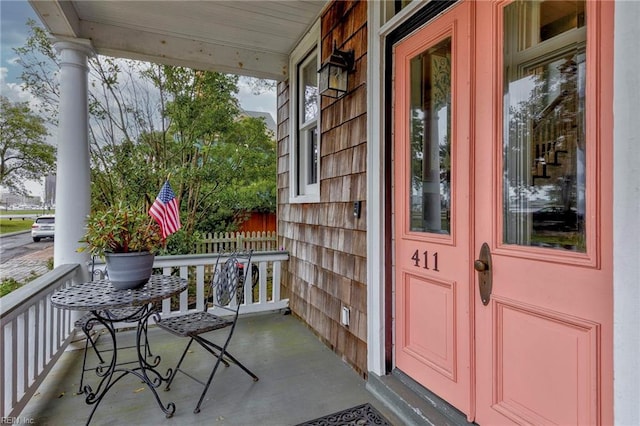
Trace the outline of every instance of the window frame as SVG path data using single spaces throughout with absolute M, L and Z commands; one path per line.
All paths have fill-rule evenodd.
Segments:
M 310 65 L 310 57 L 314 55 L 316 60 L 315 71 L 319 68 L 321 59 L 320 24 L 318 19 L 290 55 L 289 69 L 290 73 L 290 83 L 289 87 L 290 101 L 289 157 L 290 161 L 289 170 L 290 203 L 307 203 L 320 201 L 320 191 L 321 171 L 320 157 L 321 135 L 320 129 L 321 103 L 321 96 L 317 96 L 318 113 L 315 119 L 304 121 L 304 116 L 302 110 L 304 103 L 301 96 L 299 85 L 301 81 L 301 70 L 306 66 Z M 303 159 L 299 151 L 300 144 L 303 140 L 301 133 L 315 128 L 317 132 L 317 137 L 315 142 L 317 146 L 317 156 L 315 160 L 317 165 L 316 175 L 317 183 L 308 184 L 309 166 L 305 164 L 309 157 L 307 156 Z

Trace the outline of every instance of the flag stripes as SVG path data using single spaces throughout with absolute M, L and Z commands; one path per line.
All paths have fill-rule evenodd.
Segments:
M 179 204 L 171 187 L 168 180 L 164 184 L 154 202 L 149 210 L 149 214 L 156 220 L 161 227 L 163 240 L 164 239 L 181 228 L 179 209 Z

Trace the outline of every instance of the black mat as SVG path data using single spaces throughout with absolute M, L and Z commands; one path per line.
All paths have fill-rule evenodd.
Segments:
M 357 406 L 338 412 L 316 419 L 305 422 L 296 426 L 349 426 L 372 425 L 392 426 L 387 419 L 368 403 Z

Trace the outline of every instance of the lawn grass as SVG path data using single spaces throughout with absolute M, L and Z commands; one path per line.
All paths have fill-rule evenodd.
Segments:
M 52 210 L 46 211 L 39 209 L 36 210 L 2 210 L 0 213 L 0 234 L 22 231 L 31 229 L 34 219 L 30 218 L 20 219 L 22 218 L 16 218 L 9 220 L 3 216 L 34 214 L 40 216 L 44 214 L 48 215 L 52 215 L 56 212 Z
M 19 231 L 30 230 L 32 225 L 34 221 L 33 219 L 15 219 L 11 220 L 2 218 L 0 218 L 0 234 L 15 232 Z

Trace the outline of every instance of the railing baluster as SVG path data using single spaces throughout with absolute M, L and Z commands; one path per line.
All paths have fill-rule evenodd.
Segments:
M 180 294 L 180 312 L 186 312 L 189 310 L 188 303 L 189 289 L 187 286 L 187 289 Z M 180 277 L 188 280 L 189 276 L 188 271 L 189 266 L 181 266 L 180 269 Z
M 281 262 L 274 262 L 273 267 L 272 282 L 273 302 L 280 302 L 280 294 L 281 266 Z
M 13 370 L 11 376 L 11 401 L 16 401 L 18 398 L 18 385 L 17 387 L 18 380 L 18 376 L 16 364 L 17 350 L 17 321 L 13 321 L 11 325 L 11 348 L 10 346 L 11 354 L 11 363 L 13 366 Z
M 200 311 L 204 309 L 205 287 L 205 265 L 197 265 L 196 270 L 196 310 Z
M 259 300 L 260 304 L 266 304 L 268 300 L 267 293 L 267 261 L 259 263 Z
M 11 370 L 7 363 L 5 355 L 6 347 L 7 337 L 5 331 L 5 327 L 3 324 L 0 328 L 0 339 L 3 343 L 3 347 L 0 350 L 0 412 L 3 413 L 2 415 L 8 411 L 7 407 L 11 407 L 11 403 L 8 399 L 8 394 L 7 390 L 9 386 L 9 381 L 6 376 L 6 372 Z

